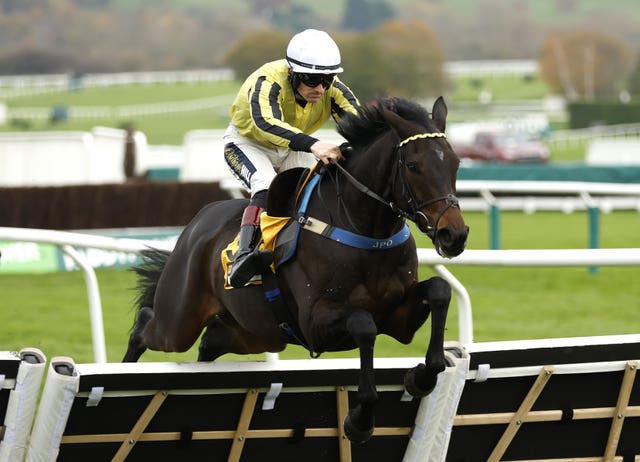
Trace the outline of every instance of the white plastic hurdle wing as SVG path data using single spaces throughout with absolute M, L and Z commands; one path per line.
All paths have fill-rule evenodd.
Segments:
M 443 461 L 457 398 L 448 396 L 449 390 L 461 388 L 468 362 L 460 351 L 454 355 L 448 350 L 449 367 L 439 378 L 440 383 L 430 404 L 421 400 L 405 398 L 403 380 L 405 371 L 419 363 L 422 358 L 379 358 L 374 363 L 379 400 L 376 410 L 376 428 L 371 439 L 364 445 L 352 445 L 343 434 L 342 423 L 356 392 L 359 379 L 359 359 L 282 360 L 277 362 L 201 363 L 78 364 L 62 373 L 51 367 L 37 418 L 27 460 L 110 460 L 114 461 L 189 460 L 225 461 L 304 460 L 310 462 L 341 461 L 400 460 L 411 452 L 406 460 Z M 418 427 L 427 430 L 429 444 L 422 444 L 419 439 L 423 431 L 415 432 Z M 430 419 L 446 419 L 444 423 L 426 421 Z M 439 404 L 440 398 L 448 400 L 443 406 Z
M 33 348 L 24 348 L 19 353 L 11 352 L 0 352 L 0 462 L 20 462 L 24 460 L 29 436 L 33 422 L 33 418 L 36 410 L 37 402 L 46 362 L 46 358 L 40 350 Z
M 438 376 L 438 381 L 432 393 L 422 399 L 415 422 L 414 428 L 404 456 L 403 462 L 436 462 L 445 461 L 447 453 L 454 418 L 469 369 L 469 356 L 465 349 L 459 348 L 446 351 L 446 358 L 449 364 L 445 371 Z

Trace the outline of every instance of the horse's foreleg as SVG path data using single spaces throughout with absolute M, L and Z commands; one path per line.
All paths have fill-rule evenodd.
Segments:
M 154 314 L 152 309 L 148 307 L 142 307 L 138 312 L 135 323 L 128 342 L 128 347 L 123 359 L 122 362 L 136 362 L 147 349 L 143 342 L 143 332 L 149 321 L 153 318 Z
M 422 310 L 427 309 L 431 314 L 431 334 L 424 364 L 420 364 L 414 368 L 409 370 L 405 376 L 405 387 L 412 396 L 421 397 L 428 395 L 435 387 L 437 382 L 437 375 L 445 369 L 444 344 L 444 334 L 447 315 L 451 297 L 451 287 L 443 278 L 434 277 L 419 284 L 418 298 L 415 302 L 421 306 L 415 306 L 415 309 Z
M 349 315 L 346 324 L 347 329 L 359 349 L 360 355 L 360 376 L 358 390 L 358 405 L 350 410 L 344 421 L 344 430 L 347 437 L 353 442 L 361 443 L 366 441 L 371 437 L 374 427 L 374 420 L 373 409 L 378 400 L 373 371 L 373 364 L 374 346 L 377 333 L 377 328 L 370 312 L 358 310 Z

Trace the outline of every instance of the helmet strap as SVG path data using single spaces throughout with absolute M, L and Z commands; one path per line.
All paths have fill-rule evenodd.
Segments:
M 304 107 L 306 105 L 307 101 L 302 97 L 298 91 L 298 87 L 299 87 L 301 83 L 300 79 L 297 74 L 297 73 L 292 70 L 290 70 L 288 75 L 288 79 L 293 88 L 294 94 L 296 101 Z

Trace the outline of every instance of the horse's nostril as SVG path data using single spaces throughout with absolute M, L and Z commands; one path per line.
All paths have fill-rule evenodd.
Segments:
M 451 230 L 449 228 L 445 228 L 437 231 L 437 239 L 440 244 L 444 247 L 450 247 L 453 243 L 454 241 Z
M 457 255 L 463 251 L 466 246 L 466 244 L 469 228 L 466 226 L 461 229 L 446 227 L 438 230 L 436 236 L 436 241 L 441 249 L 452 255 Z

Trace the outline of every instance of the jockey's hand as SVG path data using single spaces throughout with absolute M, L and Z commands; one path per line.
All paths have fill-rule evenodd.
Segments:
M 326 165 L 342 160 L 343 158 L 340 147 L 334 144 L 320 141 L 316 141 L 311 147 L 311 151 L 314 155 L 314 156 L 320 160 Z

